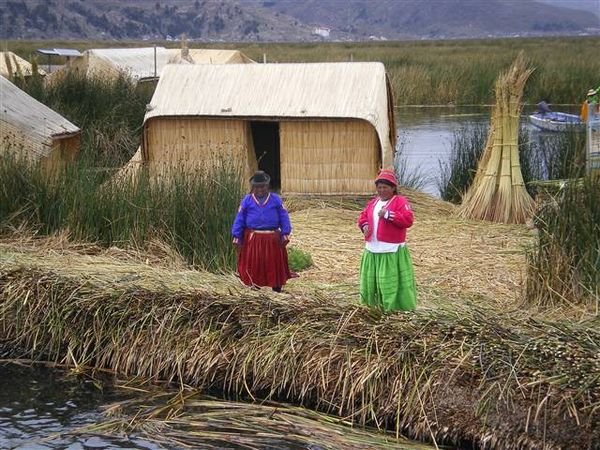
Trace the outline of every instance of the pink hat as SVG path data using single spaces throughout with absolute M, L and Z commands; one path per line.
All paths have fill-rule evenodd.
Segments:
M 379 181 L 385 181 L 392 184 L 395 188 L 398 185 L 397 180 L 395 174 L 393 170 L 383 169 L 379 172 L 379 173 L 375 181 L 376 184 Z

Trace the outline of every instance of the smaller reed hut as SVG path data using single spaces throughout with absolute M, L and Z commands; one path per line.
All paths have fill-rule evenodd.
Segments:
M 39 161 L 45 168 L 50 170 L 75 159 L 80 149 L 80 129 L 59 114 L 33 98 L 5 78 L 0 76 L 0 154 L 12 152 L 32 161 Z
M 395 130 L 391 89 L 382 62 L 360 63 L 185 65 L 167 65 L 162 73 L 144 121 L 141 150 L 142 160 L 159 173 L 169 166 L 189 167 L 218 157 L 239 163 L 242 170 L 249 174 L 259 167 L 271 174 L 273 187 L 287 194 L 368 194 L 373 192 L 373 181 L 380 167 L 392 167 L 395 144 Z
M 120 48 L 90 49 L 83 52 L 82 56 L 73 58 L 66 65 L 65 69 L 79 71 L 87 76 L 97 76 L 115 78 L 122 74 L 127 74 L 135 81 L 139 83 L 157 80 L 166 64 L 228 64 L 237 63 L 242 64 L 255 62 L 239 51 L 235 50 L 203 49 L 167 49 L 163 47 L 144 47 L 142 48 Z
M 102 77 L 115 78 L 124 73 L 130 76 L 136 81 L 141 82 L 150 79 L 156 79 L 172 55 L 172 51 L 162 47 L 145 47 L 141 48 L 118 48 L 90 49 L 83 52 L 82 56 L 71 59 L 65 69 L 79 71 L 87 76 L 98 76 Z
M 11 79 L 15 77 L 28 77 L 33 75 L 33 68 L 31 63 L 12 52 L 7 51 L 5 52 L 0 52 L 0 75 L 5 78 Z M 38 74 L 45 77 L 46 72 L 38 68 Z

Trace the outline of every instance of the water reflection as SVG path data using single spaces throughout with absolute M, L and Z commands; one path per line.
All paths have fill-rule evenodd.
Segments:
M 405 107 L 396 109 L 396 122 L 398 139 L 396 149 L 401 155 L 401 163 L 406 164 L 407 172 L 413 174 L 418 174 L 426 179 L 422 191 L 439 197 L 438 181 L 440 176 L 440 161 L 447 161 L 450 154 L 454 134 L 467 125 L 489 124 L 491 108 L 478 106 L 471 107 L 427 107 L 423 108 Z
M 488 106 L 458 106 L 456 107 L 400 107 L 395 109 L 398 140 L 396 150 L 401 154 L 400 163 L 405 164 L 408 174 L 418 174 L 426 179 L 425 186 L 420 190 L 439 197 L 440 162 L 447 162 L 450 154 L 453 140 L 456 133 L 468 126 L 490 126 L 492 108 Z M 556 137 L 555 133 L 542 132 L 528 122 L 528 115 L 535 110 L 535 105 L 526 105 L 521 116 L 521 123 L 530 133 L 530 139 L 540 145 L 542 136 Z M 577 113 L 578 105 L 558 105 L 553 108 L 564 112 Z

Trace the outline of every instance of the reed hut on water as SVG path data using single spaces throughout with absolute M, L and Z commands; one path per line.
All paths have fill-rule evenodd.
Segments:
M 167 166 L 188 167 L 218 157 L 238 162 L 247 175 L 259 167 L 271 174 L 274 187 L 287 194 L 367 194 L 373 191 L 373 181 L 380 166 L 391 167 L 395 143 L 395 132 L 392 95 L 383 63 L 362 63 L 187 65 L 169 65 L 164 68 L 144 121 L 140 159 L 152 170 L 160 172 Z
M 18 157 L 23 157 L 31 161 L 39 161 L 45 169 L 52 169 L 75 159 L 80 149 L 80 129 L 59 114 L 33 98 L 5 78 L 0 76 L 0 153 L 12 152 Z

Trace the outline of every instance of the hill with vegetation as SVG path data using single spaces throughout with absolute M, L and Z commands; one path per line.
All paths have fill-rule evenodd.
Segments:
M 589 6 L 586 0 L 559 3 L 548 0 L 525 0 L 521 2 L 465 0 L 426 1 L 414 0 L 307 0 L 300 2 L 284 0 L 181 0 L 176 2 L 163 0 L 139 0 L 132 2 L 117 0 L 7 0 L 0 3 L 0 38 L 5 39 L 140 39 L 144 40 L 174 38 L 184 33 L 191 39 L 210 41 L 296 41 L 389 39 L 419 39 L 468 38 L 510 36 L 600 34 L 600 17 L 575 6 Z

